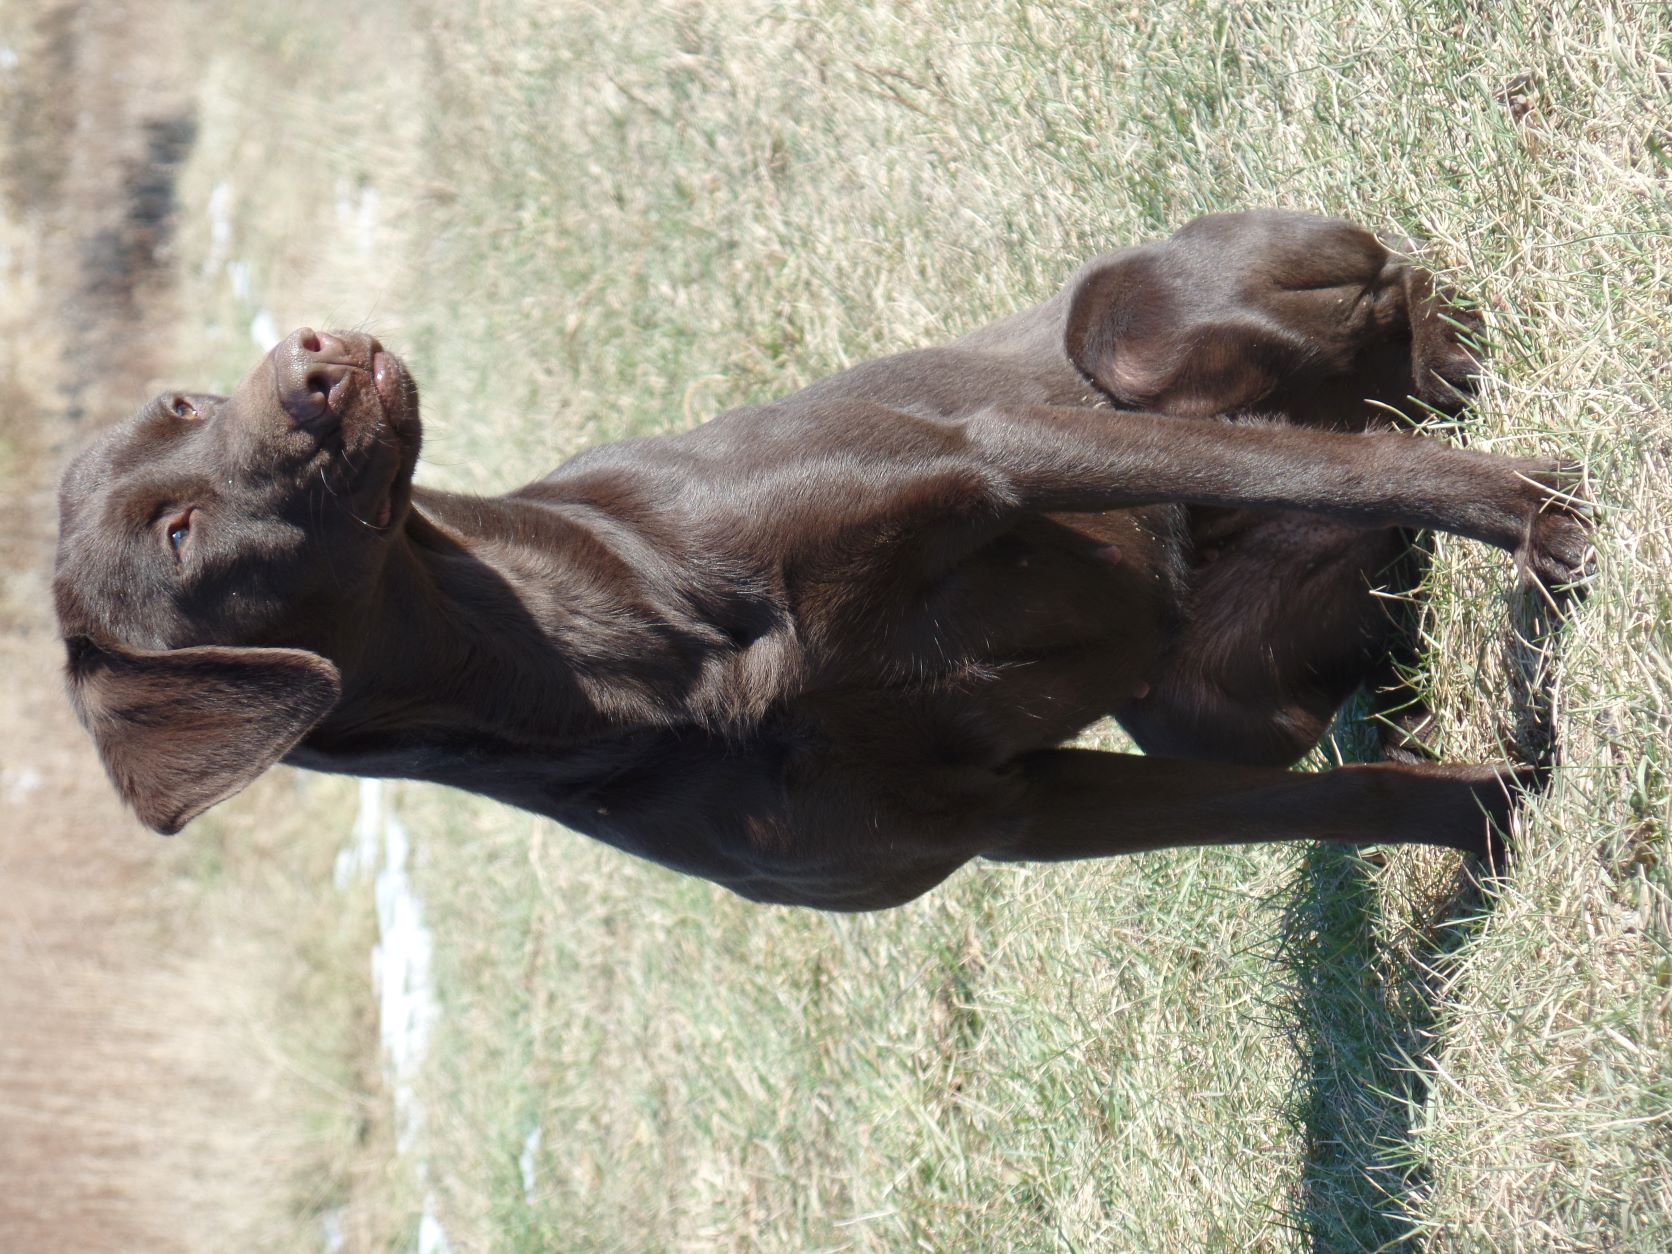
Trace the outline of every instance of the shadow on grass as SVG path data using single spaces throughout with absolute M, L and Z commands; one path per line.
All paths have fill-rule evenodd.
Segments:
M 1277 961 L 1286 978 L 1280 1011 L 1300 1061 L 1289 1116 L 1306 1141 L 1295 1218 L 1316 1254 L 1362 1251 L 1414 1254 L 1423 1249 L 1422 1218 L 1430 1179 L 1413 1135 L 1436 1070 L 1439 1031 L 1449 989 L 1458 974 L 1465 946 L 1489 917 L 1495 899 L 1467 864 L 1459 865 L 1449 883 L 1431 886 L 1403 945 L 1392 945 L 1376 876 L 1380 859 L 1349 846 L 1313 845 L 1281 901 Z M 1524 593 L 1512 604 L 1507 652 L 1512 719 L 1504 732 L 1516 760 L 1548 768 L 1558 757 L 1550 664 L 1563 609 L 1540 594 Z M 1333 747 L 1343 760 L 1375 760 L 1380 741 L 1366 723 L 1363 708 L 1349 708 L 1337 719 Z
M 1390 951 L 1378 925 L 1382 911 L 1373 862 L 1348 846 L 1317 846 L 1308 854 L 1283 909 L 1279 961 L 1287 973 L 1285 1017 L 1300 1059 L 1300 1074 L 1289 1114 L 1306 1138 L 1297 1216 L 1315 1251 L 1417 1251 L 1422 1245 L 1413 1233 L 1429 1183 L 1412 1137 L 1432 1077 L 1436 1032 L 1446 989 L 1456 971 L 1459 951 L 1479 927 L 1489 903 L 1466 870 L 1427 912 L 1429 920 L 1410 949 Z

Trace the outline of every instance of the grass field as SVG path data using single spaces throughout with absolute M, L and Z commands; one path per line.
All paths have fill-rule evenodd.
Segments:
M 1605 508 L 1597 589 L 1543 660 L 1511 635 L 1511 575 L 1500 555 L 1444 539 L 1438 547 L 1422 682 L 1442 713 L 1447 756 L 1482 761 L 1528 733 L 1527 666 L 1544 665 L 1565 763 L 1550 794 L 1529 808 L 1516 870 L 1491 900 L 1462 894 L 1450 859 L 1398 849 L 1372 859 L 1306 848 L 1189 851 L 1055 869 L 973 866 L 907 909 L 851 919 L 759 907 L 613 854 L 529 816 L 430 788 L 397 788 L 435 941 L 440 1015 L 424 1077 L 423 1184 L 383 1130 L 339 1160 L 332 1201 L 368 1218 L 350 1233 L 368 1247 L 411 1243 L 425 1195 L 456 1250 L 1665 1250 L 1672 1247 L 1672 913 L 1666 844 L 1672 663 L 1672 363 L 1672 18 L 1664 6 L 1189 0 L 854 6 L 764 2 L 545 6 L 526 0 L 275 6 L 238 1 L 193 12 L 199 130 L 181 181 L 175 364 L 193 380 L 225 386 L 252 362 L 251 322 L 367 325 L 409 357 L 427 397 L 426 482 L 488 492 L 517 486 L 589 441 L 682 428 L 879 353 L 939 341 L 1046 296 L 1086 255 L 1170 230 L 1199 212 L 1268 203 L 1322 210 L 1433 239 L 1437 264 L 1486 310 L 1494 371 L 1461 438 L 1477 447 L 1580 457 Z M 271 812 L 272 791 L 229 807 L 233 829 Z M 312 914 L 296 943 L 334 925 Z

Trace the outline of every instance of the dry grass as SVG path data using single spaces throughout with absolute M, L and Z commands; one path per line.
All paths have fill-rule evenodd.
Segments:
M 1433 239 L 1437 261 L 1488 310 L 1495 373 L 1462 439 L 1583 457 L 1606 509 L 1599 582 L 1548 665 L 1565 765 L 1553 791 L 1528 811 L 1520 864 L 1490 901 L 1456 900 L 1450 863 L 1398 849 L 1379 863 L 1303 850 L 1193 851 L 1053 870 L 973 868 L 907 910 L 850 920 L 759 908 L 611 854 L 525 816 L 428 789 L 401 790 L 438 939 L 443 1016 L 428 1082 L 430 1179 L 456 1249 L 1200 1249 L 1663 1250 L 1672 1244 L 1672 927 L 1666 854 L 1671 536 L 1667 272 L 1672 269 L 1672 24 L 1661 6 L 1354 2 L 877 6 L 756 3 L 599 8 L 488 0 L 474 6 L 319 8 L 315 24 L 251 3 L 222 7 L 201 31 L 201 131 L 185 184 L 198 213 L 218 180 L 237 186 L 234 240 L 278 322 L 367 320 L 408 351 L 428 396 L 430 480 L 484 491 L 512 486 L 590 440 L 678 427 L 883 351 L 939 340 L 1045 295 L 1086 254 L 1168 230 L 1199 211 L 1267 202 L 1324 209 Z M 1447 541 L 1438 552 L 1425 672 L 1455 758 L 1492 758 L 1520 732 L 1507 570 L 1500 557 Z M 180 356 L 223 382 L 244 365 L 251 307 L 230 294 L 199 218 L 180 251 L 188 306 Z M 332 207 L 365 185 L 379 189 L 387 223 L 366 268 Z M 536 1128 L 531 1190 L 518 1161 Z

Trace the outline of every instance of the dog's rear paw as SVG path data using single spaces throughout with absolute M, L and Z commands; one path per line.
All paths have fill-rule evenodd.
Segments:
M 1549 768 L 1541 766 L 1501 765 L 1468 768 L 1475 777 L 1472 787 L 1475 800 L 1481 811 L 1481 845 L 1469 851 L 1478 861 L 1480 870 L 1490 878 L 1507 873 L 1515 848 L 1515 821 L 1518 810 L 1528 797 L 1544 790 L 1549 781 Z

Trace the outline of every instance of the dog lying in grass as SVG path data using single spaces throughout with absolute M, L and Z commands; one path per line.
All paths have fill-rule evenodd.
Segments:
M 1273 210 L 1198 218 L 1169 239 L 1095 259 L 1049 301 L 951 343 L 863 364 L 773 403 L 732 410 L 692 432 L 591 448 L 527 487 L 486 499 L 413 486 L 421 430 L 417 388 L 402 362 L 367 334 L 294 331 L 228 397 L 166 392 L 79 457 L 64 476 L 55 594 L 73 700 L 113 780 L 146 824 L 170 834 L 280 761 L 322 771 L 434 781 L 489 796 L 758 900 L 851 911 L 888 907 L 918 896 L 972 858 L 1069 860 L 1180 845 L 1295 839 L 1430 843 L 1497 857 L 1522 768 L 1394 762 L 1294 773 L 1343 699 L 1382 671 L 1401 630 L 1374 590 L 1408 566 L 1414 529 L 1437 528 L 1505 549 L 1527 577 L 1554 586 L 1579 579 L 1588 557 L 1586 516 L 1552 465 L 1472 452 L 1395 429 L 1398 410 L 1456 410 L 1471 387 L 1470 315 L 1448 307 L 1423 269 L 1347 221 Z M 1132 734 L 1142 756 L 1063 746 L 1107 714 Z

